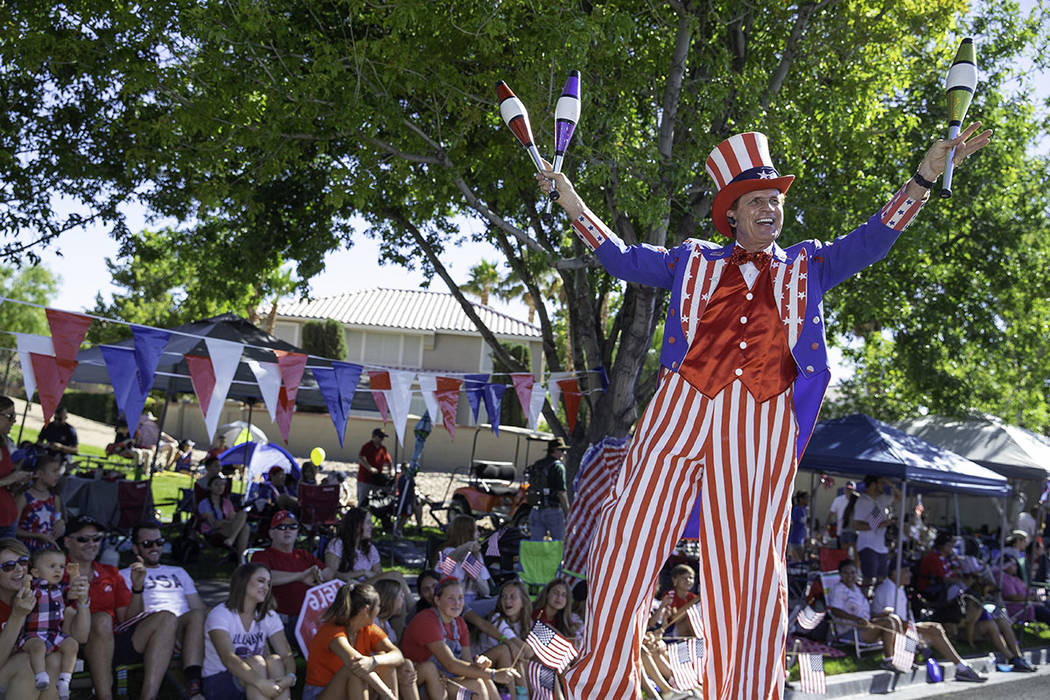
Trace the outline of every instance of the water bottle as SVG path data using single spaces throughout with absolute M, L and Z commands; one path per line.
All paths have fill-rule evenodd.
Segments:
M 932 657 L 927 660 L 926 664 L 927 672 L 927 681 L 930 683 L 935 683 L 942 682 L 943 678 L 942 670 L 939 663 Z

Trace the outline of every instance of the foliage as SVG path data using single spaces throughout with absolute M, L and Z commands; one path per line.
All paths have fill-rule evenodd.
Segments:
M 18 268 L 0 264 L 0 292 L 6 297 L 46 307 L 57 290 L 59 279 L 43 265 L 26 266 Z M 9 348 L 16 348 L 16 339 L 10 332 L 48 335 L 48 325 L 43 308 L 3 301 L 0 305 L 0 345 Z M 3 354 L 3 379 L 0 391 L 8 392 L 8 386 L 22 386 L 21 366 L 13 350 Z
M 279 260 L 257 260 L 252 248 L 240 248 L 230 236 L 220 235 L 206 226 L 188 233 L 173 229 L 146 231 L 124 239 L 118 260 L 107 259 L 106 263 L 114 284 L 125 291 L 114 294 L 109 304 L 98 294 L 93 313 L 130 322 L 162 327 L 171 327 L 230 311 L 254 321 L 263 300 L 288 293 L 295 285 L 289 273 L 278 266 Z M 127 329 L 121 324 L 96 324 L 90 328 L 88 340 L 95 343 L 109 342 L 126 337 Z M 260 267 L 256 273 L 239 277 L 234 261 L 248 258 Z
M 303 324 L 301 349 L 306 353 L 322 357 L 341 360 L 346 358 L 348 353 L 343 325 L 333 319 L 328 319 L 324 321 L 309 321 Z
M 565 166 L 586 201 L 628 244 L 675 245 L 690 236 L 707 237 L 712 186 L 703 168 L 709 150 L 732 132 L 756 129 L 767 133 L 780 170 L 798 176 L 790 195 L 783 243 L 842 234 L 877 210 L 915 168 L 932 135 L 944 132 L 943 74 L 961 35 L 974 34 L 984 78 L 970 113 L 995 126 L 994 145 L 959 170 L 953 199 L 932 204 L 884 262 L 834 291 L 826 299 L 831 338 L 870 337 L 881 329 L 888 345 L 858 351 L 857 395 L 881 406 L 872 389 L 888 360 L 899 397 L 892 410 L 913 410 L 917 405 L 953 413 L 977 404 L 1007 413 L 1010 388 L 1021 385 L 1030 427 L 1046 428 L 1046 343 L 1030 341 L 1043 330 L 1048 243 L 1036 234 L 1047 225 L 1047 161 L 1026 148 L 1048 130 L 1032 109 L 1017 62 L 1047 39 L 1041 8 L 1022 19 L 1015 4 L 982 5 L 966 27 L 956 19 L 959 6 L 949 2 L 223 2 L 216 0 L 161 0 L 144 6 L 20 3 L 6 7 L 5 40 L 0 45 L 1 152 L 21 154 L 0 163 L 8 196 L 3 232 L 33 226 L 41 237 L 63 228 L 47 203 L 59 190 L 117 221 L 114 234 L 126 241 L 115 203 L 135 197 L 160 214 L 186 222 L 178 260 L 200 261 L 206 274 L 170 286 L 187 290 L 186 298 L 161 298 L 157 313 L 174 313 L 197 298 L 229 298 L 234 305 L 251 295 L 243 287 L 208 297 L 210 285 L 252 279 L 287 260 L 302 284 L 320 269 L 325 251 L 350 241 L 356 215 L 365 220 L 387 258 L 441 276 L 473 313 L 440 261 L 445 247 L 484 236 L 502 251 L 508 264 L 535 301 L 548 369 L 609 367 L 610 390 L 592 399 L 573 443 L 626 432 L 655 384 L 655 368 L 648 362 L 666 292 L 622 284 L 599 269 L 561 218 L 546 219 L 527 158 L 499 120 L 493 83 L 504 77 L 529 108 L 541 151 L 550 153 L 549 123 L 564 75 L 573 67 L 582 70 L 584 113 Z M 557 352 L 557 321 L 533 269 L 554 270 L 563 285 L 568 336 L 567 359 Z M 514 357 L 474 318 L 495 356 L 514 368 Z
M 482 260 L 470 268 L 468 281 L 460 286 L 463 291 L 477 296 L 481 305 L 488 306 L 490 296 L 496 291 L 500 281 L 500 274 L 495 264 L 486 260 Z

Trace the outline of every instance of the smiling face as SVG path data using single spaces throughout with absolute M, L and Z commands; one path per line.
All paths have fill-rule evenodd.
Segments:
M 850 565 L 840 569 L 840 579 L 847 587 L 852 588 L 856 586 L 857 582 L 858 572 L 856 566 Z
M 769 188 L 749 192 L 741 196 L 731 209 L 727 210 L 727 217 L 735 222 L 736 242 L 746 250 L 754 252 L 766 250 L 779 236 L 783 223 L 783 207 L 784 195 L 777 189 Z
M 153 567 L 158 566 L 163 546 L 163 538 L 159 529 L 155 528 L 143 528 L 139 530 L 136 540 L 133 544 L 133 552 L 142 558 L 144 564 L 148 567 Z
M 14 551 L 5 549 L 0 552 L 0 590 L 10 593 L 15 593 L 22 588 L 24 579 L 28 572 L 28 565 L 29 561 L 27 556 Z
M 446 621 L 453 619 L 461 615 L 464 608 L 464 595 L 462 586 L 457 583 L 451 583 L 445 585 L 434 599 L 434 607 Z
M 563 584 L 558 584 L 549 589 L 547 600 L 547 607 L 555 611 L 560 611 L 566 607 L 568 600 L 568 588 Z
M 7 399 L 0 408 L 0 435 L 7 435 L 18 418 L 13 405 Z
M 519 589 L 515 586 L 507 586 L 502 590 L 500 598 L 500 607 L 505 617 L 511 620 L 517 620 L 522 611 L 523 603 Z
M 82 564 L 88 564 L 96 558 L 99 552 L 103 535 L 100 530 L 93 525 L 86 525 L 73 534 L 66 534 L 65 539 L 66 550 L 71 560 Z
M 251 577 L 245 590 L 245 599 L 251 609 L 264 601 L 269 593 L 271 585 L 271 576 L 269 571 L 264 568 L 259 568 Z

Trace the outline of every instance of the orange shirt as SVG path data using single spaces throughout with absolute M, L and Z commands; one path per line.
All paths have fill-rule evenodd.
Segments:
M 307 685 L 326 687 L 343 665 L 343 661 L 330 647 L 332 641 L 341 637 L 346 639 L 346 627 L 326 621 L 318 630 L 309 647 L 306 681 Z M 387 638 L 386 633 L 375 624 L 370 624 L 360 630 L 353 645 L 354 649 L 363 655 L 368 656 L 381 652 L 380 643 Z

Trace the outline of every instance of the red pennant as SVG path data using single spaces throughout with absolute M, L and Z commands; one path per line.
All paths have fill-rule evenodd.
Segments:
M 37 391 L 43 412 L 45 425 L 49 423 L 60 402 L 65 389 L 69 382 L 77 365 L 76 361 L 72 359 L 61 359 L 48 355 L 30 352 L 30 358 L 37 385 Z
M 275 351 L 278 361 L 278 366 L 282 379 L 282 385 L 279 393 L 276 414 L 276 421 L 286 445 L 289 439 L 291 421 L 298 389 L 301 382 L 308 358 L 306 354 L 283 351 Z
M 579 389 L 577 379 L 571 378 L 557 381 L 557 384 L 561 390 L 565 408 L 570 434 L 574 431 L 582 395 Z
M 186 354 L 184 357 L 190 374 L 191 382 L 203 415 L 206 417 L 216 382 L 216 379 L 210 357 Z
M 443 425 L 452 437 L 454 437 L 460 390 L 462 383 L 460 379 L 438 376 L 436 380 L 436 387 L 435 394 L 442 416 Z
M 90 317 L 83 315 L 49 308 L 45 310 L 51 332 L 53 345 L 56 357 L 61 360 L 75 360 L 81 344 L 92 321 Z
M 370 376 L 369 386 L 374 400 L 385 424 L 388 420 L 389 416 L 389 410 L 386 397 L 384 391 L 388 391 L 392 389 L 389 372 L 385 371 L 369 371 L 369 378 Z

